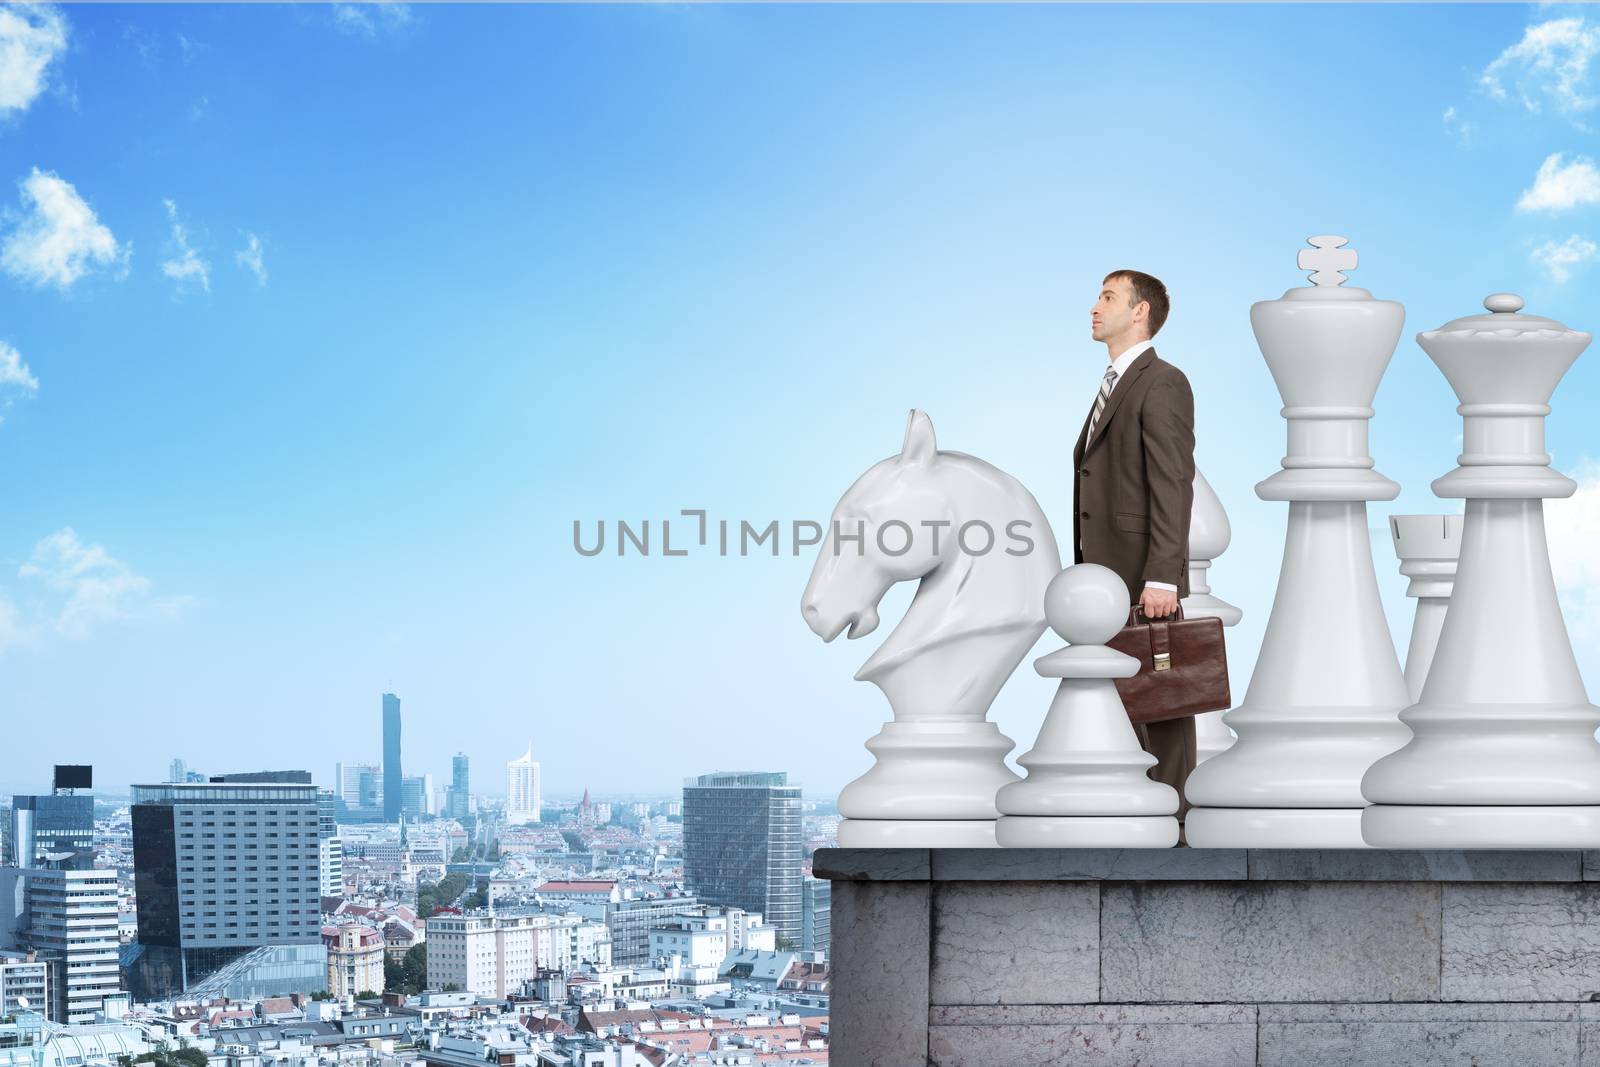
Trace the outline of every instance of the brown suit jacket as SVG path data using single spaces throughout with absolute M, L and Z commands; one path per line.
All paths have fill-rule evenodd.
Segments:
M 1075 561 L 1101 564 L 1115 571 L 1128 586 L 1131 604 L 1137 602 L 1147 580 L 1177 585 L 1179 598 L 1189 595 L 1188 548 L 1195 471 L 1193 397 L 1186 375 L 1149 349 L 1136 358 L 1116 385 L 1091 441 L 1085 442 L 1089 419 L 1087 415 L 1073 452 L 1075 470 L 1073 540 Z

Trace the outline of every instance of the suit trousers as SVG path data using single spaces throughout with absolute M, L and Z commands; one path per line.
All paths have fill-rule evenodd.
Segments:
M 1157 765 L 1149 770 L 1149 775 L 1153 780 L 1170 785 L 1179 792 L 1180 803 L 1177 815 L 1181 827 L 1190 806 L 1184 793 L 1184 781 L 1197 765 L 1197 746 L 1194 716 L 1186 716 L 1181 718 L 1149 723 L 1134 723 L 1134 728 L 1143 749 L 1157 758 Z

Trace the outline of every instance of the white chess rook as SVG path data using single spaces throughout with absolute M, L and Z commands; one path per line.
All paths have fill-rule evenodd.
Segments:
M 1239 737 L 1232 747 L 1199 765 L 1184 785 L 1189 802 L 1187 841 L 1196 847 L 1361 848 L 1362 775 L 1373 762 L 1399 747 L 1408 735 L 1396 716 L 1407 703 L 1405 683 L 1381 606 L 1367 525 L 1366 501 L 1394 499 L 1400 487 L 1374 470 L 1367 435 L 1374 395 L 1399 338 L 1404 316 L 1402 305 L 1341 284 L 1357 258 L 1340 237 L 1316 237 L 1298 259 L 1315 284 L 1251 306 L 1255 336 L 1284 400 L 1289 444 L 1280 471 L 1255 487 L 1260 499 L 1289 501 L 1287 533 L 1278 589 L 1245 702 L 1223 717 Z
M 1404 671 L 1410 701 L 1414 703 L 1419 699 L 1435 653 L 1450 599 L 1461 543 L 1462 515 L 1411 515 L 1391 516 L 1391 530 L 1402 574 L 1410 579 L 1407 593 L 1418 601 Z
M 1004 847 L 1080 847 L 1165 848 L 1175 846 L 1180 832 L 1175 815 L 1180 801 L 1176 790 L 1147 776 L 1156 759 L 1141 748 L 1112 679 L 1136 675 L 1140 661 L 1105 645 L 1128 621 L 1127 585 L 1111 569 L 1092 563 L 1065 568 L 1047 587 L 1043 610 L 1052 629 L 1071 646 L 1035 660 L 1039 675 L 1062 679 L 1033 749 L 1017 760 L 1027 771 L 1026 779 L 1000 788 L 995 802 L 1002 815 L 996 825 L 996 840 Z
M 1207 573 L 1213 561 L 1225 551 L 1231 540 L 1231 526 L 1221 500 L 1198 469 L 1195 474 L 1189 545 L 1189 583 L 1191 594 L 1181 602 L 1186 618 L 1217 617 L 1227 627 L 1232 627 L 1242 619 L 1241 609 L 1212 595 Z M 1224 723 L 1222 710 L 1196 716 L 1197 757 L 1202 762 L 1231 746 L 1235 737 Z
M 1395 848 L 1600 848 L 1600 711 L 1588 702 L 1558 601 L 1545 534 L 1543 499 L 1569 497 L 1577 485 L 1550 468 L 1544 445 L 1544 422 L 1555 387 L 1592 338 L 1548 318 L 1520 314 L 1524 301 L 1512 294 L 1495 294 L 1483 301 L 1490 314 L 1465 317 L 1418 335 L 1418 342 L 1443 372 L 1459 398 L 1465 428 L 1459 467 L 1432 483 L 1438 497 L 1466 499 L 1459 560 L 1452 596 L 1420 700 L 1401 715 L 1415 737 L 1369 770 L 1362 790 L 1373 803 L 1362 819 L 1365 838 L 1373 846 Z
M 1017 778 L 1004 761 L 1014 744 L 985 716 L 998 691 L 1044 631 L 1044 591 L 1061 566 L 1051 527 L 1033 496 L 1017 480 L 975 456 L 938 450 L 928 415 L 912 411 L 901 453 L 875 464 L 848 489 L 834 510 L 830 529 L 855 538 L 850 545 L 826 534 L 800 605 L 805 622 L 827 642 L 845 632 L 858 639 L 878 627 L 878 603 L 896 582 L 916 580 L 919 587 L 903 619 L 854 676 L 880 687 L 894 715 L 866 745 L 877 762 L 840 793 L 838 842 L 843 847 L 995 847 L 996 791 Z M 1031 549 L 1003 540 L 1012 529 L 1025 529 Z

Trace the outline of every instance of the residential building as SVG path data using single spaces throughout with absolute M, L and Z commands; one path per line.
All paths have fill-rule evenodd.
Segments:
M 709 774 L 686 780 L 683 799 L 684 878 L 687 889 L 705 902 L 761 913 L 786 944 L 799 945 L 803 926 L 801 786 L 788 784 L 785 772 L 733 772 Z
M 327 963 L 320 932 L 320 852 L 318 792 L 307 772 L 264 772 L 260 774 L 219 776 L 206 783 L 133 786 L 132 820 L 139 942 L 129 970 L 137 999 L 146 1000 L 202 992 L 239 997 L 315 991 L 324 983 Z
M 467 915 L 438 914 L 427 920 L 428 984 L 434 988 L 452 984 L 480 996 L 503 997 L 522 991 L 524 984 L 536 980 L 541 969 L 571 970 L 578 966 L 611 967 L 610 939 L 605 925 L 576 915 L 475 913 Z
M 385 822 L 397 822 L 403 809 L 402 739 L 401 706 L 400 699 L 393 693 L 384 693 L 382 697 L 382 711 L 383 809 Z
M 352 923 L 336 927 L 323 927 L 320 934 L 327 954 L 327 990 L 337 998 L 384 991 L 385 942 L 382 933 L 375 927 Z
M 0 1016 L 12 1016 L 21 1011 L 33 1010 L 43 1012 L 49 1003 L 49 964 L 34 953 L 0 952 Z
M 507 792 L 506 821 L 513 826 L 539 822 L 541 818 L 540 764 L 532 759 L 531 743 L 525 755 L 507 763 Z

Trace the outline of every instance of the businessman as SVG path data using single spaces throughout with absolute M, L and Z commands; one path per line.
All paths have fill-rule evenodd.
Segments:
M 1139 271 L 1119 270 L 1107 275 L 1091 312 L 1092 338 L 1106 345 L 1108 364 L 1074 450 L 1074 542 L 1076 562 L 1102 564 L 1117 573 L 1128 587 L 1130 599 L 1150 619 L 1174 614 L 1180 598 L 1188 595 L 1188 545 L 1195 470 L 1193 398 L 1189 382 L 1179 369 L 1158 357 L 1152 342 L 1168 316 L 1169 298 L 1163 282 Z M 1134 725 L 1144 749 L 1158 759 L 1150 776 L 1179 790 L 1197 762 L 1194 718 Z M 1189 805 L 1183 797 L 1178 814 L 1181 822 Z

